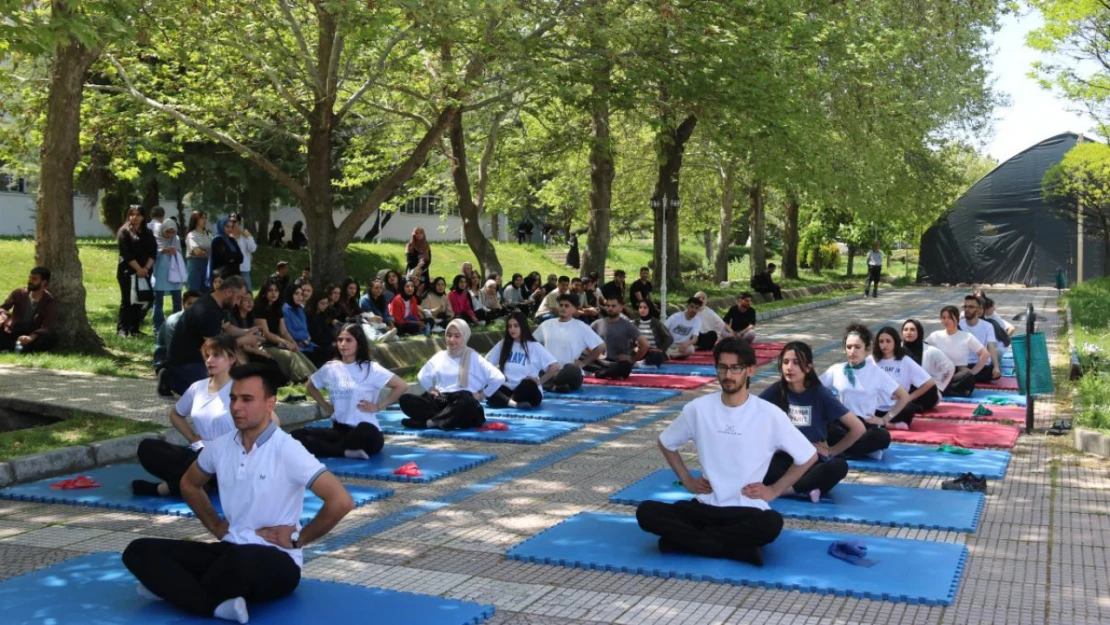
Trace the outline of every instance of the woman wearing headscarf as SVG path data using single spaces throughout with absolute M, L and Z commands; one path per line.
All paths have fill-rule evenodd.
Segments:
M 445 327 L 448 322 L 454 317 L 454 312 L 451 306 L 446 289 L 446 283 L 444 277 L 436 277 L 432 282 L 432 287 L 423 297 L 421 305 L 431 316 L 437 328 Z
M 673 337 L 659 318 L 659 314 L 652 301 L 648 300 L 640 300 L 637 309 L 637 316 L 633 321 L 642 336 L 647 338 L 649 346 L 648 352 L 641 362 L 645 365 L 659 366 L 669 359 L 666 352 L 673 343 Z
M 165 319 L 164 310 L 164 297 L 170 295 L 174 313 L 182 310 L 181 290 L 187 276 L 178 236 L 178 226 L 175 218 L 169 217 L 162 224 L 159 235 L 155 237 L 158 251 L 154 267 L 152 286 L 154 290 L 153 321 L 154 333 L 157 334 Z
M 117 270 L 117 280 L 122 294 L 117 326 L 117 331 L 120 336 L 128 336 L 139 333 L 146 305 L 151 301 L 132 301 L 133 289 L 139 296 L 144 289 L 135 287 L 137 282 L 141 286 L 145 286 L 145 292 L 152 296 L 149 282 L 158 251 L 158 247 L 153 232 L 146 225 L 147 218 L 144 209 L 137 205 L 131 205 L 127 211 L 126 220 L 117 233 L 117 242 L 119 253 L 119 260 Z
M 417 375 L 418 380 L 426 392 L 420 396 L 407 394 L 400 397 L 400 407 L 406 416 L 402 423 L 406 428 L 421 429 L 433 427 L 445 430 L 463 429 L 482 426 L 485 421 L 484 410 L 480 402 L 497 392 L 506 382 L 506 376 L 467 344 L 471 334 L 470 327 L 462 319 L 454 319 L 447 325 L 446 334 L 447 349 L 439 352 L 426 362 Z
M 420 275 L 425 277 L 430 275 L 431 251 L 424 229 L 418 226 L 413 229 L 410 239 L 406 245 L 405 249 L 406 261 L 406 274 L 415 268 L 419 265 L 423 269 Z
M 208 266 L 209 286 L 214 272 L 219 270 L 222 278 L 241 275 L 241 265 L 243 261 L 243 254 L 235 237 L 238 224 L 238 218 L 235 214 L 218 219 L 216 237 L 212 240 Z
M 307 248 L 308 244 L 307 237 L 304 232 L 304 225 L 302 221 L 296 221 L 292 229 L 291 239 L 288 246 L 291 249 L 298 250 Z
M 280 248 L 284 246 L 285 232 L 281 220 L 275 220 L 268 234 L 268 243 L 270 247 Z
M 951 382 L 955 372 L 955 366 L 942 351 L 935 347 L 924 343 L 924 333 L 922 324 L 916 318 L 905 321 L 901 329 L 902 345 L 908 357 L 921 366 L 925 371 L 935 382 L 935 386 L 917 398 L 917 403 L 925 409 L 933 408 L 939 401 L 941 395 Z M 916 392 L 916 388 L 910 392 Z

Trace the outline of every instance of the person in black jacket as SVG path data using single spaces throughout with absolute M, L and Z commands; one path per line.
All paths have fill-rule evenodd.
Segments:
M 225 279 L 232 276 L 241 276 L 240 266 L 243 261 L 243 254 L 235 237 L 238 226 L 238 216 L 233 214 L 222 218 L 218 221 L 216 235 L 212 240 L 209 257 L 209 285 L 210 287 L 213 273 L 217 270 L 221 271 L 221 276 Z
M 766 271 L 757 273 L 750 278 L 750 287 L 759 294 L 771 294 L 775 300 L 782 300 L 783 296 L 781 291 L 781 287 L 773 281 L 772 275 L 776 268 L 775 263 L 768 263 Z
M 308 248 L 308 239 L 304 232 L 304 224 L 300 221 L 295 222 L 292 230 L 291 239 L 287 248 L 296 250 Z
M 121 301 L 118 316 L 117 331 L 120 336 L 139 334 L 145 309 L 153 300 L 153 293 L 149 282 L 157 254 L 157 243 L 152 231 L 146 225 L 147 219 L 144 209 L 137 205 L 131 205 L 128 210 L 125 223 L 117 233 L 117 241 L 119 252 L 119 260 L 117 270 L 117 279 L 121 293 Z M 146 292 L 151 297 L 145 302 L 131 300 L 134 276 L 144 279 Z

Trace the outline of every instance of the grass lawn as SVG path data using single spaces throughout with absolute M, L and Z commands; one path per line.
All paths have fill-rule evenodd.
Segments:
M 0 354 L 0 363 L 88 372 L 119 377 L 152 378 L 150 362 L 153 349 L 153 336 L 118 338 L 115 330 L 119 298 L 116 280 L 117 248 L 114 239 L 84 239 L 77 243 L 83 267 L 89 317 L 94 328 L 104 339 L 109 356 L 74 353 L 34 354 L 20 357 L 10 353 Z M 354 243 L 346 249 L 348 272 L 365 286 L 368 279 L 385 267 L 404 267 L 404 242 L 384 242 L 380 244 Z M 533 244 L 500 243 L 496 249 L 505 273 L 538 271 L 545 276 L 550 273 L 571 275 L 574 270 L 551 260 L 546 254 L 547 249 L 565 251 L 565 246 L 547 248 Z M 34 241 L 29 239 L 2 239 L 0 243 L 0 266 L 9 268 L 0 286 L 4 294 L 24 284 L 27 273 L 34 263 Z M 294 268 L 293 277 L 299 276 L 300 269 L 309 263 L 307 252 L 262 247 L 253 257 L 252 280 L 257 287 L 271 273 L 279 260 L 290 261 Z M 632 242 L 611 245 L 607 266 L 628 271 L 630 281 L 636 278 L 639 267 L 647 265 L 651 257 L 651 242 Z M 444 276 L 450 282 L 462 262 L 477 262 L 467 245 L 460 243 L 434 243 L 431 276 Z M 734 295 L 738 289 L 722 289 L 710 279 L 712 273 L 702 269 L 703 276 L 691 276 L 680 288 L 670 287 L 669 298 L 685 297 L 704 289 L 712 297 Z M 784 288 L 847 280 L 843 265 L 836 270 L 825 271 L 819 277 L 804 269 L 798 280 L 781 280 Z M 730 279 L 746 284 L 750 276 L 746 260 L 730 264 Z M 864 257 L 856 257 L 854 280 L 862 283 L 865 267 Z M 897 259 L 887 273 L 896 276 L 904 275 L 903 265 Z M 778 305 L 764 304 L 760 308 L 767 309 L 800 302 L 792 300 Z M 683 242 L 684 249 L 699 249 L 694 241 Z M 152 332 L 148 313 L 145 332 Z M 840 293 L 806 299 L 824 299 Z
M 1078 423 L 1085 426 L 1110 431 L 1110 308 L 1106 307 L 1110 299 L 1110 278 L 1100 278 L 1072 288 L 1064 295 L 1071 308 L 1076 341 L 1080 356 L 1080 366 L 1084 376 L 1074 383 L 1077 390 L 1075 412 Z
M 108 416 L 82 414 L 78 413 L 57 423 L 39 427 L 0 433 L 0 459 L 7 459 L 69 446 L 80 445 L 129 435 L 160 431 L 165 428 L 159 424 Z

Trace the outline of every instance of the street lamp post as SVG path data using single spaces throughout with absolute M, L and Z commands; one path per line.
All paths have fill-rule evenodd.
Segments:
M 660 281 L 660 310 L 663 318 L 667 318 L 667 279 L 668 245 L 667 213 L 669 209 L 677 210 L 680 206 L 680 199 L 676 198 L 668 198 L 665 193 L 661 198 L 652 198 L 651 203 L 652 209 L 662 213 L 662 247 Z

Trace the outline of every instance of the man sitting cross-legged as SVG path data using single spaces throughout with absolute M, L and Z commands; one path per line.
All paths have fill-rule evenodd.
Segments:
M 748 379 L 755 371 L 756 353 L 747 342 L 729 336 L 713 349 L 720 391 L 691 401 L 659 437 L 658 445 L 667 462 L 683 484 L 697 498 L 673 503 L 645 501 L 637 509 L 636 516 L 641 529 L 660 536 L 659 547 L 662 552 L 684 552 L 709 557 L 721 557 L 762 565 L 759 548 L 776 540 L 783 527 L 782 516 L 767 504 L 784 493 L 818 460 L 815 448 L 778 407 L 748 393 Z M 769 485 L 762 484 L 773 457 L 778 450 L 789 454 L 795 462 L 778 480 Z M 703 475 L 695 480 L 677 451 L 689 441 L 694 441 Z
M 181 481 L 181 494 L 203 525 L 221 541 L 216 543 L 146 538 L 135 540 L 123 552 L 123 562 L 139 581 L 139 594 L 150 599 L 163 599 L 186 613 L 248 623 L 247 601 L 271 601 L 292 593 L 300 582 L 303 546 L 327 534 L 355 505 L 343 485 L 304 447 L 270 420 L 276 402 L 277 374 L 267 366 L 250 364 L 232 368 L 231 411 L 236 430 L 209 441 Z M 300 526 L 306 487 L 323 500 L 323 507 L 308 525 Z M 225 521 L 217 515 L 203 487 L 214 476 L 218 479 Z
M 587 369 L 602 379 L 626 379 L 630 377 L 634 364 L 646 356 L 650 348 L 648 340 L 632 322 L 622 316 L 623 307 L 618 300 L 607 300 L 604 308 L 606 316 L 594 322 L 590 328 L 605 340 L 605 357 L 595 362 Z
M 583 379 L 582 370 L 596 360 L 604 350 L 604 341 L 587 325 L 575 317 L 578 305 L 578 298 L 569 294 L 558 295 L 558 317 L 544 322 L 537 328 L 534 334 L 535 340 L 543 344 L 561 366 L 560 371 L 543 386 L 545 390 L 564 393 L 576 390 L 581 387 Z

